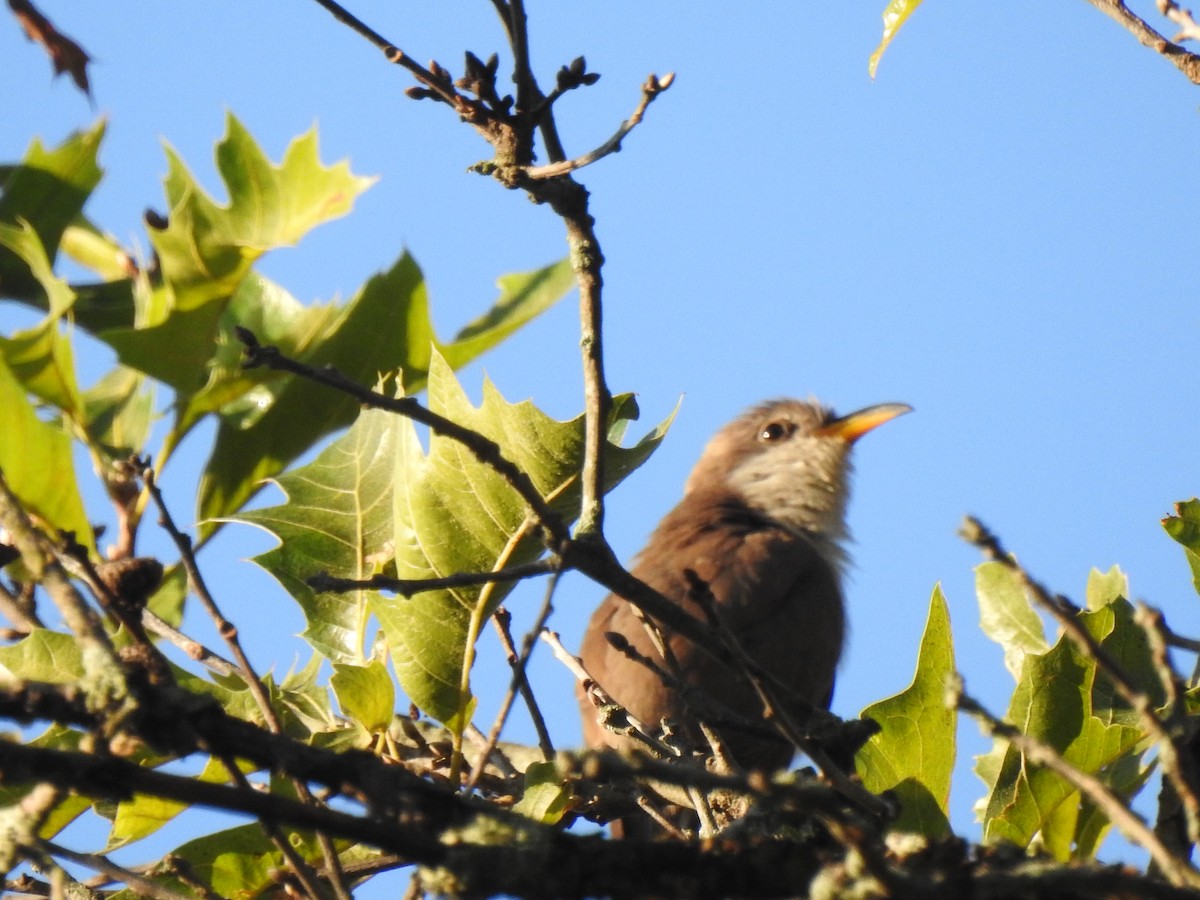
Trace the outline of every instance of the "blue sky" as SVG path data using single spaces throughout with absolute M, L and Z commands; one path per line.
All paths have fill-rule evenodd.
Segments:
M 605 256 L 605 336 L 610 387 L 638 393 L 647 429 L 683 401 L 666 445 L 609 501 L 608 538 L 627 560 L 675 499 L 707 435 L 747 405 L 776 395 L 815 395 L 844 411 L 879 401 L 908 401 L 918 411 L 863 439 L 851 518 L 855 565 L 847 590 L 852 632 L 833 708 L 847 716 L 908 683 L 932 587 L 941 582 L 950 603 L 958 659 L 969 688 L 1000 712 L 1012 687 L 999 650 L 978 632 L 972 570 L 979 558 L 954 535 L 964 513 L 980 515 L 1049 586 L 1080 599 L 1090 567 L 1123 566 L 1135 595 L 1163 608 L 1177 632 L 1200 634 L 1200 614 L 1181 551 L 1161 530 L 1159 519 L 1197 491 L 1194 355 L 1199 314 L 1189 273 L 1200 227 L 1192 197 L 1200 92 L 1169 65 L 1085 3 L 989 8 L 929 0 L 909 22 L 870 81 L 866 62 L 880 34 L 880 5 L 530 3 L 533 56 L 543 83 L 579 53 L 603 79 L 557 106 L 566 149 L 575 156 L 604 141 L 634 108 L 647 73 L 678 75 L 619 153 L 583 171 Z M 441 106 L 405 99 L 409 78 L 311 2 L 52 4 L 43 10 L 93 54 L 94 110 L 49 65 L 11 22 L 0 29 L 2 160 L 16 160 L 34 134 L 53 144 L 104 115 L 110 127 L 100 160 L 108 173 L 87 210 L 106 230 L 145 249 L 142 210 L 162 207 L 163 140 L 175 147 L 213 194 L 224 196 L 211 159 L 230 109 L 277 160 L 291 138 L 317 123 L 324 161 L 349 158 L 355 173 L 381 176 L 350 217 L 319 228 L 297 248 L 272 253 L 261 268 L 305 301 L 345 296 L 408 248 L 425 270 L 439 332 L 447 337 L 491 303 L 498 274 L 537 267 L 566 254 L 561 226 L 550 212 L 465 170 L 488 149 Z M 564 419 L 582 409 L 575 307 L 570 299 L 461 374 L 474 397 L 485 372 L 511 401 L 527 397 Z M 298 614 L 272 580 L 242 560 L 271 546 L 251 528 L 228 528 L 202 560 L 260 666 L 284 670 L 307 657 Z M 351 9 L 410 54 L 458 69 L 464 47 L 484 57 L 502 43 L 489 3 L 404 4 L 362 0 Z M 569 679 L 545 654 L 533 665 L 559 744 L 579 741 Z M 981 791 L 968 760 L 986 744 L 964 723 L 952 804 L 955 826 L 974 835 L 970 807 Z M 560 589 L 553 625 L 573 647 L 601 591 L 574 577 Z M 165 476 L 178 517 L 187 521 L 203 447 L 194 438 Z M 485 714 L 502 694 L 499 657 L 486 646 L 477 684 Z M 537 603 L 534 590 L 509 601 L 519 620 Z M 94 376 L 111 360 L 94 348 L 80 364 Z M 512 739 L 529 737 L 524 721 L 514 721 Z

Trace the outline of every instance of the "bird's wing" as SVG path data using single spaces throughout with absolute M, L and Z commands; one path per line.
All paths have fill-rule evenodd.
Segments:
M 814 704 L 827 705 L 843 640 L 844 620 L 836 567 L 806 539 L 760 518 L 726 496 L 690 495 L 664 519 L 634 567 L 634 574 L 702 621 L 707 619 L 703 606 L 695 602 L 686 570 L 691 570 L 707 585 L 723 627 L 730 629 L 747 653 Z M 616 700 L 645 722 L 654 723 L 664 716 L 679 718 L 686 714 L 678 693 L 668 689 L 657 675 L 608 644 L 604 632 L 619 632 L 637 652 L 660 664 L 662 660 L 627 601 L 610 595 L 595 613 L 580 651 L 591 674 Z M 759 706 L 757 697 L 743 678 L 682 637 L 667 635 L 673 652 L 691 684 L 700 686 L 721 703 L 750 714 Z M 585 713 L 585 734 L 592 745 L 611 742 Z

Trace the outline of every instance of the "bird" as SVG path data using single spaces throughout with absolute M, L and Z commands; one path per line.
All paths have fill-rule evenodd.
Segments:
M 816 400 L 780 399 L 754 406 L 725 426 L 710 440 L 687 480 L 681 501 L 663 518 L 636 559 L 631 573 L 673 603 L 704 622 L 707 606 L 751 658 L 810 704 L 828 709 L 847 630 L 841 581 L 848 562 L 846 515 L 853 445 L 862 435 L 912 409 L 901 403 L 877 404 L 840 417 Z M 654 734 L 665 718 L 680 726 L 696 747 L 707 747 L 694 727 L 697 692 L 705 707 L 761 720 L 763 705 L 750 682 L 689 640 L 661 626 L 660 633 L 675 661 L 669 664 L 655 648 L 648 630 L 626 599 L 612 593 L 599 604 L 585 632 L 579 658 L 592 681 Z M 794 757 L 794 745 L 764 728 L 741 729 L 725 724 L 716 729 L 731 761 L 744 770 L 778 770 Z M 586 745 L 593 748 L 631 749 L 633 738 L 606 728 L 583 683 L 577 688 Z M 633 657 L 639 656 L 676 675 L 666 678 Z M 709 595 L 703 604 L 697 596 L 698 583 Z

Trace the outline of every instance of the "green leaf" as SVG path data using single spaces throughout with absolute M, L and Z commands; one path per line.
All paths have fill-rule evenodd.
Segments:
M 48 150 L 35 138 L 20 165 L 10 170 L 4 179 L 0 199 L 0 222 L 15 226 L 19 220 L 28 221 L 49 259 L 53 262 L 65 228 L 77 217 L 103 174 L 95 161 L 105 130 L 104 122 L 100 122 L 87 132 L 76 132 L 54 149 Z M 34 304 L 44 309 L 48 308 L 47 298 L 40 289 L 41 285 L 23 261 L 7 248 L 0 251 L 0 294 Z
M 27 399 L 24 388 L 0 358 L 0 461 L 0 470 L 13 491 L 29 511 L 37 515 L 53 528 L 73 532 L 77 542 L 94 551 L 94 539 L 76 483 L 70 438 L 64 431 L 39 419 Z
M 49 309 L 47 317 L 34 327 L 0 338 L 0 352 L 12 372 L 31 393 L 43 400 L 56 406 L 72 418 L 78 413 L 81 401 L 75 377 L 73 353 L 69 338 L 59 333 L 59 323 L 74 303 L 74 296 L 67 284 L 55 277 L 39 237 L 28 222 L 23 221 L 17 227 L 0 223 L 0 246 L 5 247 L 28 265 L 30 273 L 46 294 Z
M 1049 647 L 1045 639 L 1041 619 L 1033 608 L 1024 585 L 1015 571 L 1001 562 L 988 562 L 976 567 L 976 588 L 980 609 L 980 624 L 983 632 L 1003 647 L 1006 666 L 1014 678 L 1019 678 L 1025 656 L 1030 653 L 1043 654 Z
M 883 54 L 892 40 L 911 15 L 920 5 L 923 0 L 890 0 L 883 14 L 884 28 L 881 41 L 869 59 L 869 74 L 872 79 L 876 76 L 877 68 Z
M 1086 588 L 1086 609 L 1091 610 L 1098 610 L 1109 605 L 1119 599 L 1129 597 L 1129 588 L 1128 579 L 1118 566 L 1113 565 L 1108 572 L 1101 572 L 1094 568 L 1090 571 Z
M 15 643 L 0 647 L 0 664 L 8 675 L 15 679 L 60 684 L 71 684 L 84 677 L 84 668 L 78 645 L 72 636 L 44 629 L 34 629 L 30 634 Z
M 92 799 L 76 794 L 66 794 L 60 802 L 56 804 L 38 830 L 39 837 L 50 839 L 92 806 Z M 81 733 L 54 723 L 42 734 L 26 743 L 32 747 L 62 751 L 78 751 L 83 738 Z M 0 808 L 13 807 L 34 786 L 29 783 L 16 782 L 5 778 L 0 784 Z
M 1043 655 L 1028 654 L 1006 718 L 1025 733 L 1054 748 L 1074 767 L 1097 776 L 1129 801 L 1145 781 L 1139 761 L 1147 743 L 1135 712 L 1118 696 L 1110 681 L 1065 636 Z M 1096 820 L 1096 810 L 1081 801 L 1075 789 L 1056 774 L 1028 763 L 1016 749 L 1001 742 L 980 767 L 980 775 L 992 785 L 983 818 L 985 842 L 1007 841 L 1026 848 L 1037 838 L 1046 851 L 1061 860 L 1094 853 L 1109 826 Z M 1097 610 L 1079 613 L 1080 623 L 1157 704 L 1161 699 L 1144 633 L 1134 622 L 1131 604 L 1120 598 Z
M 574 272 L 569 260 L 563 261 L 529 272 L 501 276 L 497 282 L 501 295 L 487 312 L 461 329 L 449 344 L 437 342 L 436 347 L 450 367 L 456 370 L 496 345 L 523 325 L 558 302 L 574 285 Z M 411 394 L 413 390 L 406 378 L 406 386 Z M 427 359 L 423 370 L 429 369 Z
M 535 559 L 544 549 L 535 535 L 524 528 L 526 507 L 506 480 L 455 441 L 433 434 L 426 455 L 410 422 L 404 420 L 397 429 L 395 481 L 393 487 L 396 577 L 411 579 L 438 577 L 460 572 L 482 572 Z M 499 585 L 423 592 L 409 599 L 373 597 L 369 601 L 391 647 L 394 670 L 409 698 L 428 714 L 454 728 L 465 726 L 471 698 L 461 690 L 473 651 L 473 637 L 511 586 Z M 484 384 L 482 406 L 473 408 L 445 363 L 435 354 L 429 373 L 429 406 L 440 414 L 497 442 L 505 456 L 528 474 L 539 491 L 569 520 L 578 515 L 578 476 L 582 459 L 583 417 L 562 423 L 545 416 L 529 402 L 509 404 L 489 381 Z M 607 446 L 605 490 L 609 490 L 645 460 L 663 438 L 666 421 L 631 448 Z M 615 399 L 612 424 L 638 415 L 630 397 Z
M 866 788 L 873 792 L 894 791 L 901 804 L 901 814 L 892 827 L 896 830 L 920 833 L 932 838 L 947 835 L 950 831 L 947 817 L 950 783 L 956 752 L 956 711 L 945 703 L 947 680 L 955 671 L 952 636 L 947 602 L 939 586 L 931 596 L 929 614 L 912 683 L 903 692 L 865 708 L 860 716 L 877 721 L 882 728 L 857 754 L 856 766 Z
M 216 164 L 229 195 L 229 204 L 224 207 L 209 197 L 194 179 L 174 150 L 167 146 L 168 172 L 164 183 L 169 207 L 167 228 L 151 231 L 151 240 L 160 258 L 165 280 L 172 286 L 176 310 L 193 310 L 215 299 L 230 297 L 255 260 L 270 249 L 296 244 L 306 233 L 318 225 L 349 213 L 354 199 L 376 180 L 352 175 L 346 162 L 327 167 L 320 164 L 316 128 L 291 142 L 279 166 L 273 165 L 238 119 L 229 112 L 226 123 L 227 132 L 216 148 Z
M 283 505 L 243 513 L 234 520 L 257 525 L 281 540 L 279 546 L 255 558 L 299 603 L 309 624 L 303 636 L 322 655 L 336 662 L 360 663 L 363 659 L 368 591 L 315 593 L 305 581 L 323 571 L 335 577 L 362 579 L 375 574 L 388 553 L 392 536 L 391 483 L 393 475 L 396 417 L 379 410 L 365 411 L 350 431 L 320 454 L 312 464 L 280 477 L 278 484 L 287 497 Z
M 218 324 L 224 309 L 255 261 L 271 249 L 294 244 L 314 226 L 347 213 L 354 199 L 374 181 L 352 175 L 344 162 L 327 168 L 319 163 L 315 129 L 291 142 L 279 166 L 273 165 L 238 120 L 229 113 L 226 136 L 217 144 L 217 167 L 229 194 L 229 205 L 221 206 L 205 193 L 170 146 L 165 187 L 169 208 L 167 228 L 150 232 L 169 294 L 168 302 L 140 327 L 107 330 L 99 336 L 115 348 L 122 362 L 167 383 L 187 397 L 203 386 Z
M 110 461 L 123 460 L 134 454 L 141 455 L 148 439 L 153 420 L 153 391 L 145 386 L 145 378 L 134 370 L 119 366 L 105 375 L 82 395 L 84 423 L 90 444 Z
M 514 807 L 514 811 L 542 824 L 553 825 L 560 821 L 568 806 L 572 797 L 570 789 L 554 762 L 537 762 L 529 765 L 524 774 L 524 790 L 521 798 Z
M 111 851 L 148 836 L 161 828 L 188 808 L 188 804 L 143 794 L 134 794 L 133 799 L 119 802 L 105 851 Z M 193 777 L 202 783 L 221 784 L 230 781 L 228 771 L 223 764 L 209 757 L 202 771 Z M 253 770 L 253 765 L 239 761 L 238 767 L 245 774 Z
M 374 383 L 380 372 L 402 371 L 407 394 L 424 388 L 432 352 L 439 347 L 455 367 L 465 364 L 560 299 L 574 283 L 571 269 L 566 260 L 533 272 L 501 278 L 501 296 L 488 313 L 465 328 L 449 345 L 437 340 L 430 318 L 425 281 L 414 260 L 406 253 L 390 271 L 373 277 L 346 306 L 336 311 L 302 311 L 277 298 L 269 316 L 263 315 L 257 324 L 244 316 L 240 323 L 254 330 L 256 324 L 280 336 L 279 346 L 313 367 L 332 366 L 348 378 L 366 384 Z M 267 479 L 274 476 L 320 439 L 354 421 L 360 406 L 353 398 L 289 375 L 270 381 L 260 379 L 256 390 L 246 395 L 246 401 L 224 408 L 215 446 L 201 484 L 198 515 L 202 520 L 219 519 L 239 510 Z M 240 366 L 240 343 L 232 362 Z M 205 524 L 200 531 L 206 535 L 213 526 Z
M 1185 554 L 1192 573 L 1194 587 L 1200 594 L 1200 499 L 1193 499 L 1176 504 L 1176 515 L 1167 517 L 1162 520 L 1162 525 L 1169 535 L 1184 547 Z
M 372 733 L 384 732 L 391 723 L 395 710 L 395 694 L 394 685 L 384 663 L 378 660 L 372 660 L 365 667 L 336 662 L 330 682 L 343 713 Z

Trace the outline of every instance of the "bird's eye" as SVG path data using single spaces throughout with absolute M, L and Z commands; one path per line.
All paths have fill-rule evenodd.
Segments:
M 765 425 L 760 432 L 759 436 L 760 440 L 769 442 L 778 441 L 790 437 L 795 430 L 795 424 L 785 421 L 772 421 Z

